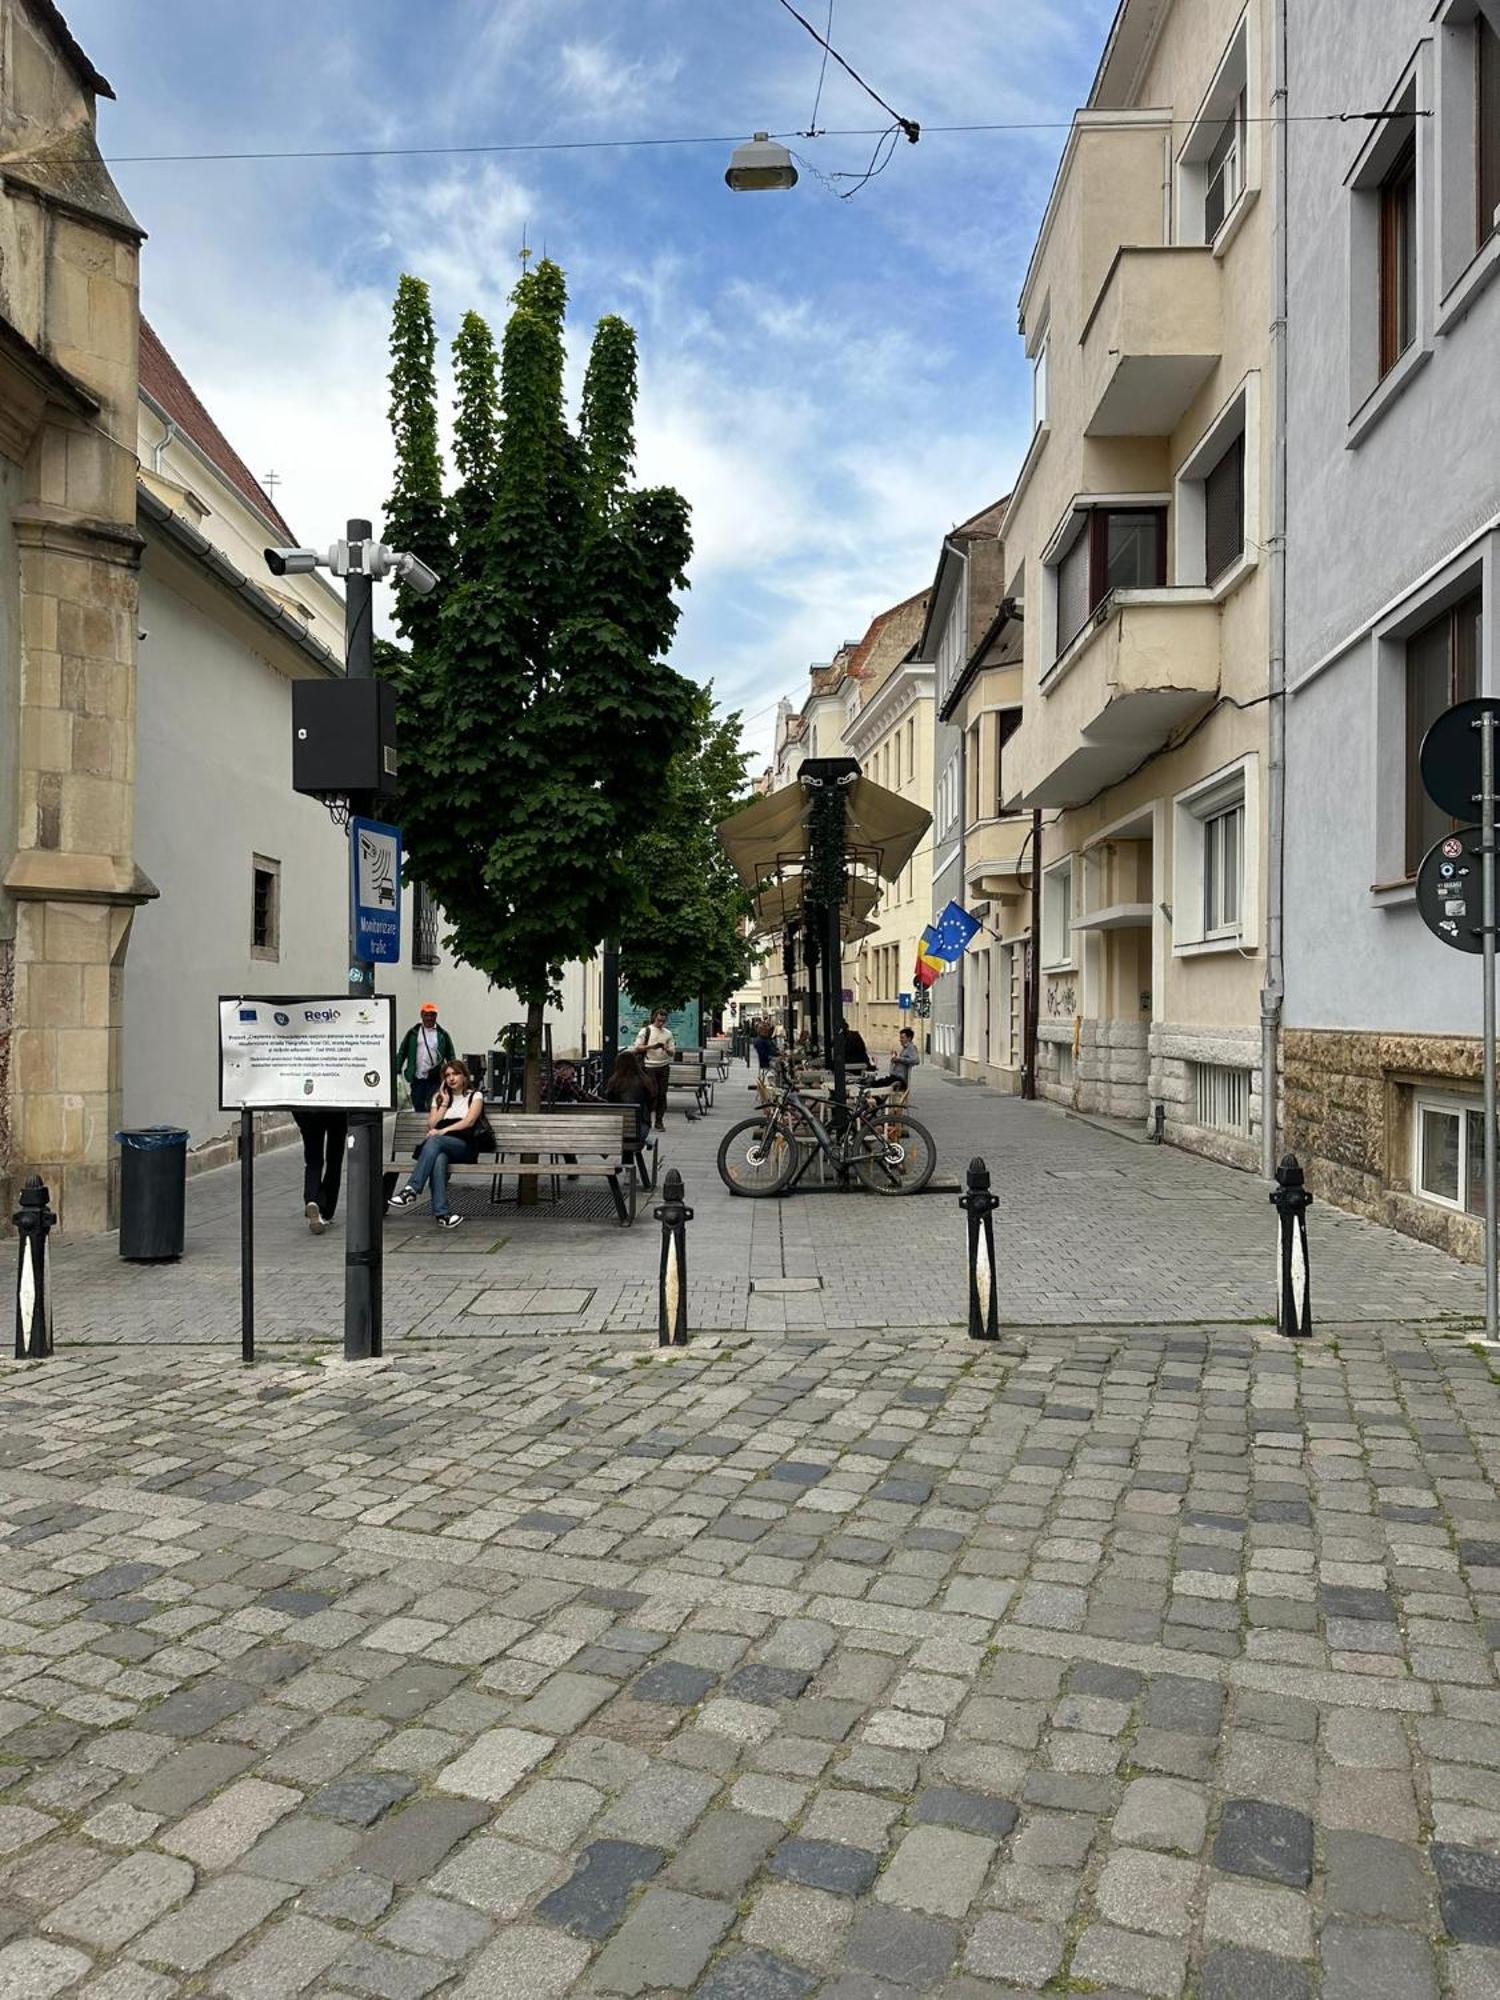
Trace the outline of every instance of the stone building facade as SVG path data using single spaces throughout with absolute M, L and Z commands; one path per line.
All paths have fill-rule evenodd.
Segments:
M 133 786 L 139 557 L 135 492 L 139 230 L 100 160 L 95 139 L 95 101 L 112 94 L 48 0 L 0 0 L 0 1179 L 10 1181 L 13 1161 L 41 1173 L 71 1227 L 102 1227 L 112 1208 L 111 1133 L 121 1117 L 123 965 L 135 910 L 155 892 L 133 857 Z

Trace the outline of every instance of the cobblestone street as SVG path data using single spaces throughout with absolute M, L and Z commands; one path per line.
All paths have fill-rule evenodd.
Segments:
M 1322 1205 L 1313 1210 L 1315 1340 L 1294 1349 L 1265 1327 L 1272 1220 L 1258 1181 L 935 1079 L 923 1084 L 946 1175 L 977 1150 L 996 1171 L 1007 1338 L 993 1348 L 963 1338 L 962 1218 L 953 1197 L 732 1202 L 712 1178 L 712 1152 L 740 1097 L 668 1140 L 698 1211 L 690 1232 L 697 1340 L 662 1356 L 649 1343 L 656 1225 L 623 1232 L 568 1205 L 472 1222 L 455 1248 L 410 1216 L 391 1227 L 392 1353 L 382 1364 L 335 1360 L 342 1245 L 299 1227 L 291 1160 L 262 1161 L 262 1333 L 285 1342 L 252 1371 L 236 1361 L 233 1176 L 194 1186 L 189 1255 L 177 1268 L 120 1266 L 111 1238 L 59 1244 L 57 1359 L 5 1375 L 0 1472 L 0 2000 L 463 1996 L 702 1996 L 702 2000 L 900 2000 L 1075 1992 L 1192 2000 L 1494 2000 L 1500 1993 L 1500 1375 L 1473 1336 L 1477 1273 Z

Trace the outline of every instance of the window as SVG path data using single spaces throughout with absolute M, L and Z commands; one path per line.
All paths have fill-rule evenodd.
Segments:
M 1191 1063 L 1195 1121 L 1200 1127 L 1245 1135 L 1249 1130 L 1250 1073 L 1244 1069 L 1212 1063 Z
M 279 861 L 255 855 L 252 862 L 252 922 L 251 957 L 275 962 L 279 956 Z
M 1050 336 L 1045 333 L 1032 363 L 1032 411 L 1034 431 L 1042 426 L 1047 420 L 1048 367 Z
M 1482 1216 L 1484 1205 L 1484 1122 L 1482 1110 L 1456 1097 L 1420 1097 L 1415 1101 L 1413 1185 L 1419 1196 L 1451 1209 Z
M 1163 587 L 1166 580 L 1166 508 L 1155 507 L 1098 507 L 1083 511 L 1073 539 L 1056 563 L 1058 657 L 1070 647 L 1092 615 L 1110 594 L 1121 589 Z
M 1207 584 L 1214 584 L 1245 552 L 1245 436 L 1242 429 L 1203 480 L 1204 526 L 1204 571 Z
M 1416 335 L 1417 264 L 1417 161 L 1415 136 L 1404 144 L 1380 184 L 1379 312 L 1380 316 L 1380 377 L 1384 377 L 1411 345 Z
M 906 729 L 907 748 L 906 753 L 906 766 L 909 781 L 915 778 L 915 725 L 914 718 L 907 720 Z
M 1204 200 L 1204 240 L 1210 244 L 1214 241 L 1244 188 L 1245 178 L 1246 93 L 1242 87 L 1209 153 L 1206 169 L 1206 184 Z
M 975 723 L 968 728 L 965 734 L 966 810 L 966 824 L 972 824 L 980 818 L 981 735 L 979 723 Z
M 1205 937 L 1222 936 L 1240 931 L 1243 895 L 1245 805 L 1243 798 L 1203 820 L 1203 933 Z
M 1042 944 L 1044 968 L 1068 967 L 1072 962 L 1072 857 L 1043 874 Z
M 1481 12 L 1474 21 L 1475 111 L 1475 161 L 1477 200 L 1477 244 L 1481 248 L 1500 227 L 1500 30 Z
M 1019 707 L 998 712 L 995 802 L 995 811 L 998 816 L 1004 813 L 1005 782 L 1005 748 L 1021 724 L 1023 712 Z
M 1429 798 L 1422 783 L 1418 762 L 1421 743 L 1429 725 L 1452 704 L 1477 695 L 1482 600 L 1480 592 L 1473 592 L 1406 640 L 1406 817 L 1405 872 L 1412 877 L 1431 844 L 1452 830 L 1455 822 Z
M 413 896 L 412 965 L 416 967 L 434 967 L 440 963 L 438 928 L 438 907 L 422 883 L 414 885 Z

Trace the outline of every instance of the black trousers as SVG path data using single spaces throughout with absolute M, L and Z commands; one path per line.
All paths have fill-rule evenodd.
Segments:
M 349 1117 L 346 1112 L 294 1109 L 293 1114 L 301 1134 L 304 1154 L 304 1204 L 316 1203 L 324 1221 L 330 1220 L 336 1211 L 341 1183 Z
M 410 1096 L 413 1109 L 424 1114 L 429 1111 L 441 1080 L 441 1070 L 434 1070 L 425 1078 L 413 1078 L 410 1084 Z

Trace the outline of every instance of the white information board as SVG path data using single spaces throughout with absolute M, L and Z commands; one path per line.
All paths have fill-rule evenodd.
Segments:
M 382 1110 L 394 1108 L 395 1037 L 393 996 L 220 996 L 220 1108 L 228 1110 L 283 1108 Z

